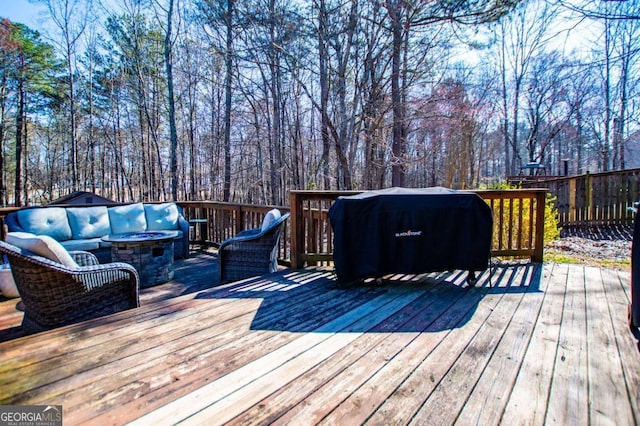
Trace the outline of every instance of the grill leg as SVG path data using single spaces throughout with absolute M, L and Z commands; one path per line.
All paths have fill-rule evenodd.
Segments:
M 477 282 L 477 279 L 474 271 L 469 271 L 468 274 L 467 279 L 466 279 L 468 284 L 470 287 L 474 287 Z

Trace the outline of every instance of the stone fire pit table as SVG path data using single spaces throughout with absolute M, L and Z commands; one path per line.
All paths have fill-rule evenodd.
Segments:
M 179 234 L 175 231 L 147 231 L 108 235 L 102 238 L 103 241 L 111 243 L 111 256 L 113 262 L 124 262 L 132 265 L 138 271 L 141 287 L 148 287 L 167 282 L 174 277 L 174 250 L 173 241 Z

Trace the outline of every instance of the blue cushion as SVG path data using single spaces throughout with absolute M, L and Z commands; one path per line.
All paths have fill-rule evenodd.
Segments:
M 271 225 L 281 218 L 281 214 L 279 210 L 277 209 L 271 209 L 265 216 L 262 223 L 261 230 L 264 231 L 268 229 Z
M 61 242 L 61 244 L 66 250 L 71 251 L 75 251 L 79 250 L 84 251 L 90 251 L 98 249 L 100 246 L 101 238 L 88 238 L 90 239 L 69 240 Z
M 95 207 L 67 208 L 67 215 L 72 233 L 73 239 L 79 239 L 98 238 L 107 235 L 111 233 L 108 211 L 106 206 L 93 206 Z
M 113 245 L 109 242 L 104 241 L 100 240 L 99 243 L 99 247 L 102 248 L 108 248 L 112 246 Z
M 142 203 L 136 203 L 122 206 L 110 207 L 108 210 L 111 229 L 111 233 L 116 234 L 134 232 L 143 232 L 147 230 L 147 225 L 145 217 L 145 211 Z
M 176 203 L 163 203 L 161 204 L 145 204 L 144 207 L 147 225 L 147 230 L 151 231 L 170 230 L 178 230 L 178 219 L 180 215 Z
M 33 234 L 50 236 L 58 241 L 64 241 L 72 238 L 72 232 L 67 218 L 67 214 L 65 208 L 55 207 L 49 207 L 45 208 L 37 208 L 21 210 L 17 212 L 19 221 L 25 231 Z

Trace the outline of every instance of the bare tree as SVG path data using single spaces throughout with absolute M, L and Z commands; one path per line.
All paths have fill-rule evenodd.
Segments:
M 390 63 L 386 52 L 389 41 L 388 34 L 384 27 L 377 24 L 382 18 L 383 10 L 369 3 L 367 16 L 370 18 L 365 20 L 362 31 L 365 42 L 365 50 L 362 54 L 363 58 L 363 63 L 360 80 L 362 101 L 362 136 L 364 143 L 363 185 L 367 188 L 374 189 L 382 188 L 385 184 L 388 152 L 386 143 L 387 137 L 385 118 L 390 107 L 386 99 L 386 85 L 389 67 Z
M 617 61 L 617 101 L 617 109 L 613 122 L 613 168 L 618 169 L 625 169 L 625 148 L 624 143 L 629 132 L 629 103 L 630 95 L 634 88 L 634 70 L 640 58 L 640 19 L 619 19 L 614 22 L 615 28 L 614 33 L 615 37 L 614 50 Z M 640 17 L 640 5 L 635 2 L 625 2 L 617 5 L 615 16 L 633 16 Z M 607 23 L 613 22 L 610 18 Z
M 512 155 L 507 160 L 507 174 L 514 174 L 523 161 L 521 151 L 521 139 L 519 134 L 521 110 L 521 100 L 523 93 L 523 85 L 529 72 L 533 58 L 541 52 L 552 35 L 549 31 L 555 12 L 554 8 L 548 3 L 543 1 L 536 1 L 521 4 L 514 13 L 503 18 L 499 23 L 498 32 L 500 47 L 498 51 L 502 83 L 503 127 L 506 153 Z
M 634 75 L 637 71 L 640 48 L 640 5 L 636 2 L 605 2 L 594 4 L 585 4 L 579 7 L 566 2 L 560 2 L 566 7 L 596 28 L 601 28 L 601 36 L 595 40 L 592 62 L 586 65 L 591 72 L 600 72 L 599 84 L 602 95 L 601 104 L 601 114 L 597 114 L 601 123 L 591 123 L 593 134 L 598 146 L 600 166 L 602 170 L 625 168 L 624 146 L 625 141 L 630 132 L 630 124 L 633 120 L 630 116 L 629 100 L 636 87 Z
M 173 200 L 177 200 L 178 196 L 178 189 L 177 154 L 178 140 L 176 118 L 176 103 L 174 91 L 173 54 L 174 51 L 173 46 L 175 42 L 173 33 L 174 25 L 174 16 L 179 8 L 175 6 L 176 0 L 167 0 L 166 8 L 159 0 L 155 0 L 155 5 L 165 14 L 164 18 L 157 14 L 156 16 L 159 23 L 164 30 L 163 48 L 167 87 L 167 97 L 168 115 L 170 134 L 170 139 L 169 143 L 170 147 L 169 162 L 170 192 Z
M 525 111 L 525 116 L 528 126 L 528 133 L 524 137 L 528 163 L 544 163 L 548 149 L 552 147 L 553 140 L 558 136 L 573 114 L 574 104 L 566 103 L 565 88 L 571 75 L 567 73 L 567 67 L 562 63 L 558 52 L 552 52 L 532 58 L 531 72 L 526 81 L 527 90 L 524 95 Z
M 405 172 L 403 163 L 405 154 L 407 132 L 405 119 L 406 109 L 405 105 L 407 85 L 401 82 L 408 77 L 402 73 L 408 69 L 403 63 L 406 59 L 406 55 L 402 56 L 403 46 L 410 37 L 409 33 L 417 28 L 435 25 L 439 23 L 452 22 L 459 24 L 475 25 L 496 20 L 510 11 L 519 2 L 510 0 L 485 3 L 436 2 L 426 5 L 407 2 L 403 0 L 385 0 L 385 6 L 390 22 L 389 26 L 392 36 L 392 44 L 391 53 L 392 61 L 391 84 L 391 99 L 393 106 L 392 179 L 392 185 L 403 185 Z
M 348 74 L 353 70 L 354 49 L 358 32 L 360 1 L 355 1 L 341 4 L 329 3 L 325 0 L 320 0 L 316 5 L 318 12 L 317 22 L 319 69 L 321 132 L 323 144 L 323 153 L 322 158 L 324 174 L 324 188 L 330 188 L 329 154 L 332 144 L 335 151 L 337 164 L 336 177 L 336 187 L 342 189 L 349 189 L 353 188 L 352 173 L 348 153 L 353 144 L 353 117 L 357 112 L 353 107 L 349 113 L 347 106 L 349 91 L 347 85 Z
M 60 32 L 59 46 L 61 47 L 67 68 L 69 121 L 69 137 L 71 184 L 74 191 L 79 189 L 79 180 L 78 165 L 79 161 L 77 129 L 77 105 L 76 92 L 78 48 L 78 44 L 89 20 L 89 15 L 93 9 L 93 0 L 38 0 L 48 8 L 50 18 Z

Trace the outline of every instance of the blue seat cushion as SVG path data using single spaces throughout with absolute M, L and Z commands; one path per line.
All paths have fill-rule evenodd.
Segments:
M 73 240 L 69 240 L 61 242 L 62 246 L 69 251 L 78 251 L 76 250 L 85 251 L 90 251 L 98 249 L 100 246 L 101 238 L 89 238 L 91 239 Z
M 111 231 L 112 234 L 116 234 L 134 232 L 143 232 L 147 230 L 147 224 L 145 216 L 145 210 L 142 203 L 132 204 L 112 207 L 108 208 Z
M 107 235 L 111 233 L 108 211 L 106 206 L 95 206 L 91 207 L 67 208 L 67 214 L 72 234 L 73 239 L 79 240 L 93 238 L 98 238 Z
M 145 204 L 144 207 L 147 226 L 149 231 L 172 230 L 176 230 L 179 228 L 178 221 L 180 214 L 177 205 L 174 203 L 163 203 L 159 204 Z
M 72 238 L 72 232 L 68 221 L 66 208 L 54 207 L 26 209 L 17 212 L 19 222 L 23 229 L 28 232 L 37 235 L 44 235 L 49 236 L 58 241 L 68 240 Z

